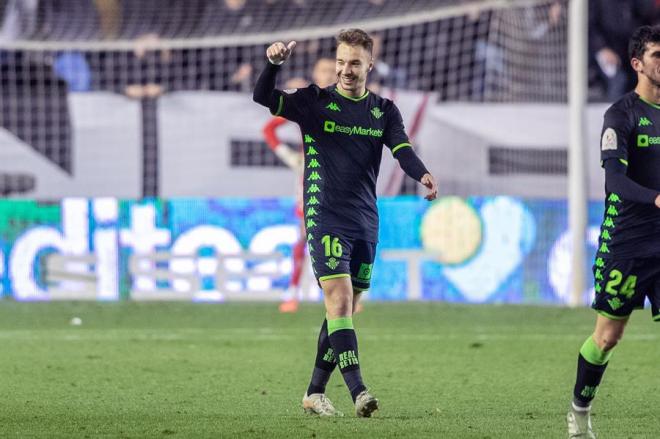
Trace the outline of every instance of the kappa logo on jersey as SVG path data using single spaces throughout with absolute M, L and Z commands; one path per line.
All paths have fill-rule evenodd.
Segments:
M 384 114 L 380 109 L 379 107 L 376 107 L 371 110 L 372 115 L 377 119 L 380 119 L 383 115 Z
M 613 150 L 617 150 L 617 136 L 616 131 L 612 128 L 607 128 L 603 133 L 601 141 L 601 151 Z
M 294 89 L 284 89 L 283 92 L 287 94 L 293 94 L 297 92 L 299 90 L 296 88 L 292 88 Z
M 638 126 L 642 127 L 647 126 L 651 126 L 653 125 L 651 121 L 646 117 L 641 117 L 639 121 L 639 122 Z
M 341 110 L 337 103 L 333 102 L 326 106 L 326 108 L 332 110 L 330 111 L 340 112 Z

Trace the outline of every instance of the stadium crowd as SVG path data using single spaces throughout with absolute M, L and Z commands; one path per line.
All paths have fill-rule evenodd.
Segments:
M 250 91 L 254 87 L 264 45 L 238 45 L 168 50 L 150 50 L 159 40 L 232 36 L 249 33 L 275 31 L 313 24 L 340 26 L 350 20 L 392 16 L 400 10 L 419 10 L 438 5 L 438 1 L 418 0 L 405 5 L 393 0 L 336 1 L 323 3 L 298 0 L 0 0 L 0 41 L 25 40 L 65 41 L 78 40 L 134 40 L 134 51 L 76 52 L 35 52 L 5 51 L 0 54 L 0 86 L 12 89 L 12 77 L 33 74 L 63 81 L 71 91 L 112 90 L 134 97 L 155 96 L 167 91 L 192 90 Z M 480 11 L 435 22 L 413 25 L 408 33 L 421 36 L 417 50 L 423 55 L 411 58 L 406 66 L 399 61 L 410 48 L 401 37 L 403 29 L 390 29 L 375 33 L 379 57 L 374 78 L 381 85 L 438 92 L 440 100 L 499 100 L 484 94 L 486 75 L 505 75 L 507 67 L 500 41 L 489 38 L 488 25 L 495 11 Z M 589 0 L 590 96 L 592 100 L 613 100 L 631 87 L 632 71 L 625 61 L 626 41 L 635 27 L 660 22 L 660 0 Z M 517 19 L 541 56 L 551 40 L 566 32 L 566 0 L 555 0 L 539 7 L 522 8 Z M 285 80 L 305 75 L 317 57 L 331 55 L 332 38 L 303 41 L 299 50 L 303 55 L 285 74 Z M 557 100 L 557 89 L 565 89 L 565 83 L 548 83 L 540 79 L 517 97 L 509 95 L 506 100 Z M 7 70 L 16 70 L 21 75 L 8 75 Z
M 241 35 L 307 27 L 329 26 L 337 29 L 357 20 L 392 18 L 404 12 L 420 12 L 443 3 L 456 5 L 456 0 L 416 0 L 403 3 L 396 0 L 369 0 L 321 2 L 297 0 L 0 0 L 0 124 L 67 171 L 71 169 L 69 117 L 67 107 L 67 92 L 110 91 L 136 99 L 156 99 L 164 93 L 182 90 L 252 91 L 263 62 L 264 44 L 241 43 Z M 374 31 L 376 66 L 370 77 L 370 87 L 385 87 L 436 92 L 440 101 L 564 102 L 566 98 L 566 55 L 562 48 L 567 39 L 567 0 L 549 0 L 541 5 L 521 7 L 511 11 L 467 9 L 465 14 L 401 27 L 386 26 L 382 31 Z M 589 0 L 589 98 L 593 101 L 612 101 L 631 88 L 633 73 L 626 61 L 626 42 L 635 27 L 660 22 L 660 0 Z M 319 57 L 333 56 L 334 42 L 332 36 L 298 41 L 297 55 L 280 77 L 284 83 L 299 84 L 309 81 L 310 68 Z M 108 44 L 109 50 L 66 50 L 66 43 L 57 50 L 21 50 L 11 45 L 19 41 L 97 41 Z M 491 34 L 494 27 L 515 29 L 519 34 L 512 37 L 524 41 L 524 60 L 516 59 L 518 52 L 511 54 L 501 37 Z M 164 40 L 202 38 L 207 44 L 172 48 L 158 43 Z M 112 48 L 111 43 L 117 40 L 132 41 L 132 50 Z M 521 64 L 527 69 L 524 83 L 512 70 Z M 55 126 L 48 136 L 38 127 Z M 214 37 L 223 44 L 208 44 Z

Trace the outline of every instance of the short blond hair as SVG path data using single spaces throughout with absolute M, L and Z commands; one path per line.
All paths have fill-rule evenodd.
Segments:
M 337 47 L 338 46 L 343 43 L 352 46 L 360 46 L 367 50 L 369 54 L 373 54 L 373 39 L 364 31 L 360 29 L 352 28 L 350 29 L 344 29 L 340 31 L 336 38 Z

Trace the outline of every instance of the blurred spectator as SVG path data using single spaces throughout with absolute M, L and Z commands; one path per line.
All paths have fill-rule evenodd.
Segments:
M 227 10 L 235 12 L 240 12 L 245 8 L 247 1 L 248 0 L 224 0 L 225 6 Z
M 222 14 L 218 13 L 217 5 L 223 0 L 120 0 L 120 38 L 133 39 L 145 34 L 154 33 L 164 38 L 182 38 L 194 36 L 200 36 L 210 23 L 207 18 L 214 21 L 217 29 L 217 23 L 223 20 Z
M 475 66 L 471 99 L 479 101 L 484 100 L 506 101 L 511 100 L 523 101 L 536 100 L 546 100 L 553 95 L 552 91 L 562 86 L 548 82 L 546 76 L 549 70 L 560 67 L 552 64 L 557 61 L 553 58 L 555 46 L 547 41 L 556 37 L 563 14 L 562 2 L 556 0 L 549 4 L 519 8 L 488 11 L 474 11 L 468 18 L 474 22 L 476 39 L 474 62 Z M 518 56 L 525 56 L 526 68 L 530 69 L 533 73 L 524 84 L 518 82 L 514 76 L 515 66 L 520 60 L 511 58 L 503 48 L 489 37 L 489 28 L 492 21 L 496 21 L 500 27 L 505 28 L 521 42 L 516 49 Z M 487 30 L 480 32 L 487 25 Z
M 33 37 L 40 39 L 81 40 L 98 39 L 101 35 L 100 17 L 95 2 L 91 0 L 39 0 L 38 14 L 39 26 L 36 33 Z
M 230 88 L 238 90 L 238 91 L 247 92 L 251 90 L 252 77 L 254 70 L 253 66 L 249 63 L 244 62 L 240 64 L 235 72 L 231 75 L 230 80 Z
M 68 90 L 77 92 L 88 91 L 91 89 L 91 72 L 85 56 L 81 53 L 76 51 L 66 51 L 56 55 L 53 65 L 54 72 L 58 77 L 66 82 L 68 86 Z
M 334 58 L 322 57 L 317 60 L 313 68 L 312 77 L 313 82 L 322 88 L 324 88 L 334 84 L 337 82 L 337 78 L 336 63 Z
M 56 165 L 69 173 L 72 169 L 71 130 L 67 94 L 67 83 L 55 75 L 50 57 L 41 53 L 10 51 L 4 53 L 3 61 L 0 65 L 0 126 L 13 134 Z
M 463 25 L 465 30 L 469 30 L 468 34 L 473 36 L 472 40 L 462 49 L 473 57 L 470 64 L 473 66 L 472 72 L 473 76 L 471 79 L 472 86 L 469 95 L 470 100 L 482 101 L 485 97 L 487 89 L 491 85 L 487 83 L 489 78 L 497 78 L 504 75 L 504 53 L 501 47 L 490 40 L 488 33 L 489 33 L 490 22 L 494 15 L 493 11 L 484 10 L 484 12 L 476 8 L 469 12 Z M 465 94 L 459 93 L 457 97 L 459 99 L 466 98 Z M 448 97 L 452 101 L 454 93 L 449 92 Z M 494 83 L 498 81 L 491 81 Z
M 369 77 L 370 82 L 369 89 L 377 93 L 376 89 L 382 86 L 393 88 L 405 88 L 409 86 L 407 78 L 407 74 L 403 65 L 393 65 L 389 64 L 382 58 L 384 43 L 384 36 L 380 33 L 375 32 L 371 34 L 373 41 L 373 50 L 374 68 Z
M 256 9 L 255 1 L 261 1 L 259 0 L 251 0 L 249 3 L 248 0 L 224 0 L 224 8 L 222 14 L 222 21 L 216 25 L 216 32 L 223 33 L 223 29 L 217 29 L 217 26 L 221 24 L 224 28 L 230 32 L 245 32 L 255 28 L 255 20 L 252 14 Z
M 0 26 L 0 41 L 7 41 L 25 38 L 34 35 L 37 28 L 37 9 L 39 4 L 39 0 L 7 0 L 4 4 L 4 9 L 0 11 L 3 17 Z
M 312 82 L 321 88 L 325 88 L 336 83 L 337 77 L 335 66 L 335 58 L 321 57 L 315 63 L 312 70 Z M 310 85 L 310 81 L 300 76 L 296 76 L 287 80 L 284 86 L 285 89 L 291 89 L 304 88 Z
M 92 85 L 92 73 L 86 57 L 84 54 L 78 51 L 65 51 L 56 54 L 53 64 L 53 68 L 57 76 L 67 82 L 69 91 L 81 92 L 90 90 Z M 116 38 L 119 32 L 120 16 L 120 9 L 119 0 L 93 0 L 100 25 L 101 38 L 108 39 Z
M 656 0 L 589 0 L 589 34 L 590 64 L 592 80 L 604 88 L 604 97 L 609 101 L 614 101 L 634 87 L 636 77 L 628 61 L 628 41 L 634 30 L 641 25 L 651 24 L 655 13 Z
M 118 0 L 94 0 L 94 3 L 97 9 L 100 20 L 100 28 L 103 39 L 112 39 L 117 38 L 120 29 L 121 19 L 121 6 Z
M 171 12 L 167 6 L 163 4 L 163 0 L 121 0 L 121 28 L 120 32 L 121 38 L 130 39 L 138 39 L 140 36 L 151 33 L 157 33 L 161 35 L 165 35 L 166 21 Z
M 67 83 L 56 75 L 53 64 L 53 57 L 46 53 L 16 50 L 0 50 L 0 126 L 10 132 L 62 169 L 69 172 L 72 170 L 71 130 L 67 94 Z M 34 37 L 38 33 L 40 8 L 44 7 L 44 3 L 37 0 L 8 0 L 3 4 L 0 34 L 0 41 L 6 42 Z
M 167 75 L 173 69 L 170 65 L 172 58 L 172 51 L 165 49 L 156 50 L 155 48 L 159 41 L 159 36 L 153 33 L 149 33 L 136 38 L 133 52 L 125 59 L 128 69 L 128 74 L 117 85 L 120 91 L 127 96 L 135 99 L 148 98 L 155 98 L 163 94 L 168 87 L 169 83 Z

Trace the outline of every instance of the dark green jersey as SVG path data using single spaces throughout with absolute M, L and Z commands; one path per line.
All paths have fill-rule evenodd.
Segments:
M 271 107 L 275 113 L 299 124 L 303 135 L 305 162 L 304 184 L 305 222 L 309 233 L 318 227 L 351 237 L 377 243 L 378 236 L 378 216 L 376 204 L 376 181 L 379 171 L 384 143 L 393 153 L 402 148 L 411 147 L 399 111 L 392 101 L 369 92 L 360 98 L 350 98 L 339 93 L 334 85 L 323 90 L 314 84 L 304 89 L 285 90 L 279 93 L 276 109 Z
M 608 160 L 617 160 L 626 165 L 626 176 L 640 185 L 660 192 L 660 106 L 645 102 L 633 91 L 624 96 L 610 107 L 605 114 L 601 142 L 601 160 L 603 164 Z M 653 204 L 635 202 L 625 199 L 618 194 L 606 191 L 605 212 L 598 247 L 598 257 L 625 259 L 660 255 L 660 210 Z

